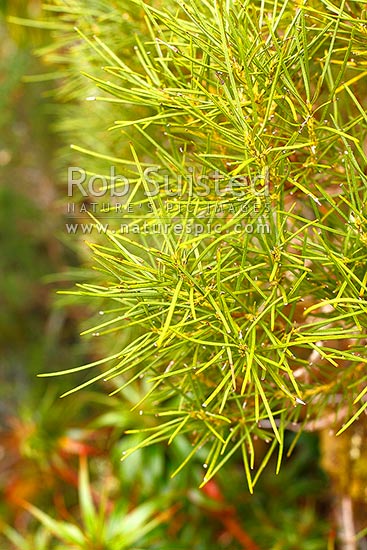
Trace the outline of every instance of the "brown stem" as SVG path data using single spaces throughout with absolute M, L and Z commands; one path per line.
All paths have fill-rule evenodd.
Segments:
M 219 521 L 223 524 L 229 534 L 242 545 L 243 550 L 261 550 L 258 546 L 247 533 L 241 524 L 241 522 L 234 507 L 227 504 L 219 486 L 213 479 L 204 486 L 203 492 L 211 499 L 224 505 L 218 510 L 210 510 L 211 514 Z
M 347 496 L 343 496 L 340 503 L 339 510 L 339 516 L 340 538 L 341 546 L 340 550 L 357 550 L 357 546 L 355 528 L 354 521 L 353 506 L 351 497 Z

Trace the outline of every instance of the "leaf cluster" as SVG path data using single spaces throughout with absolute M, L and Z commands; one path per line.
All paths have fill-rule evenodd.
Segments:
M 104 242 L 90 244 L 100 277 L 96 284 L 80 284 L 74 294 L 103 302 L 103 318 L 86 331 L 100 336 L 112 352 L 96 362 L 60 373 L 103 367 L 90 379 L 72 392 L 100 379 L 114 384 L 114 394 L 133 384 L 147 383 L 146 395 L 135 407 L 155 420 L 138 446 L 172 440 L 182 433 L 192 441 L 192 449 L 180 469 L 204 446 L 207 450 L 204 483 L 208 482 L 237 450 L 241 452 L 250 491 L 276 447 L 279 467 L 283 456 L 285 432 L 336 425 L 341 433 L 366 409 L 365 343 L 367 278 L 366 265 L 366 98 L 359 90 L 366 76 L 364 45 L 367 20 L 363 1 L 335 3 L 326 0 L 303 2 L 190 2 L 145 3 L 141 0 L 131 0 L 113 8 L 117 23 L 132 22 L 132 12 L 144 17 L 145 31 L 124 42 L 128 55 L 110 40 L 91 35 L 90 28 L 99 24 L 100 3 L 93 4 L 81 18 L 78 39 L 103 67 L 97 70 L 95 60 L 86 75 L 97 91 L 88 105 L 103 105 L 112 123 L 106 144 L 121 143 L 130 158 L 107 155 L 86 143 L 77 149 L 94 160 L 120 164 L 129 178 L 131 191 L 125 200 L 124 229 L 111 225 Z M 269 448 L 260 461 L 256 460 L 255 441 L 266 440 Z M 152 197 L 146 170 L 154 166 L 154 184 L 160 191 Z M 208 186 L 206 194 L 201 193 L 204 179 Z M 81 14 L 84 2 L 75 2 Z

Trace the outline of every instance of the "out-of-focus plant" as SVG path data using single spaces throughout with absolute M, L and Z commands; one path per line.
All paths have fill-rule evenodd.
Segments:
M 132 510 L 127 509 L 128 501 L 124 500 L 120 501 L 121 506 L 117 506 L 112 512 L 108 510 L 109 504 L 107 495 L 102 493 L 98 498 L 99 504 L 94 503 L 86 461 L 81 459 L 79 479 L 79 499 L 82 524 L 58 521 L 51 517 L 32 505 L 25 504 L 26 508 L 34 515 L 53 536 L 61 540 L 66 548 L 90 550 L 100 548 L 107 550 L 122 550 L 127 548 L 151 545 L 156 539 L 156 529 L 171 518 L 174 512 L 174 507 L 164 511 L 163 499 L 144 503 Z

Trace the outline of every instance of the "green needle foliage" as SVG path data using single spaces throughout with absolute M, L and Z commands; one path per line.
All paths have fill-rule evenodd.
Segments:
M 80 27 L 74 34 L 75 52 L 89 51 L 92 61 L 86 75 L 96 91 L 88 102 L 90 118 L 82 121 L 83 109 L 75 121 L 81 141 L 75 149 L 84 154 L 90 174 L 115 164 L 129 181 L 129 192 L 123 198 L 119 222 L 113 219 L 106 232 L 96 216 L 95 224 L 105 236 L 90 246 L 99 275 L 92 283 L 78 285 L 76 293 L 102 309 L 103 317 L 85 332 L 103 337 L 108 354 L 98 361 L 60 373 L 91 369 L 90 379 L 70 393 L 102 378 L 119 394 L 130 384 L 144 385 L 145 395 L 135 407 L 152 418 L 138 447 L 165 441 L 169 443 L 180 433 L 193 443 L 179 470 L 203 447 L 207 450 L 203 484 L 210 480 L 236 452 L 241 452 L 250 492 L 274 450 L 278 451 L 278 469 L 283 456 L 285 430 L 314 430 L 335 425 L 340 434 L 354 422 L 367 408 L 365 336 L 367 305 L 366 132 L 367 126 L 365 85 L 367 16 L 364 2 L 341 0 L 213 2 L 200 0 L 149 2 L 134 0 L 107 3 L 113 15 L 113 29 L 108 33 L 103 18 L 106 3 L 78 1 L 59 11 L 58 24 L 64 25 L 78 9 Z M 84 134 L 94 112 L 99 113 L 102 105 L 110 126 L 101 143 Z M 269 450 L 256 458 L 256 440 L 265 440 Z M 134 35 L 125 35 L 127 24 L 132 30 L 137 19 L 145 22 Z M 78 94 L 69 77 L 60 89 L 70 86 Z M 99 118 L 99 133 L 107 127 Z

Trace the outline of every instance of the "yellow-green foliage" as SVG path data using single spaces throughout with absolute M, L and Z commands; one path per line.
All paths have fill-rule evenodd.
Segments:
M 208 451 L 204 482 L 212 478 L 236 450 L 241 450 L 250 491 L 274 449 L 278 448 L 281 463 L 285 430 L 317 429 L 334 410 L 330 424 L 344 431 L 366 408 L 365 373 L 366 281 L 366 153 L 366 15 L 363 1 L 212 1 L 199 0 L 156 2 L 129 0 L 118 2 L 90 2 L 76 0 L 67 4 L 55 2 L 50 13 L 55 29 L 53 46 L 41 52 L 51 64 L 60 63 L 61 97 L 72 101 L 70 119 L 62 125 L 73 144 L 86 153 L 82 166 L 91 173 L 108 173 L 112 164 L 130 181 L 129 193 L 122 200 L 124 208 L 110 222 L 104 241 L 90 246 L 100 274 L 95 284 L 81 284 L 75 293 L 103 305 L 103 317 L 91 323 L 90 333 L 98 334 L 109 356 L 82 369 L 103 366 L 90 380 L 112 380 L 118 393 L 130 384 L 144 385 L 147 397 L 136 406 L 153 421 L 140 446 L 174 438 L 180 432 L 192 441 L 192 455 L 205 445 Z M 253 444 L 257 438 L 267 441 L 270 451 L 257 463 Z

